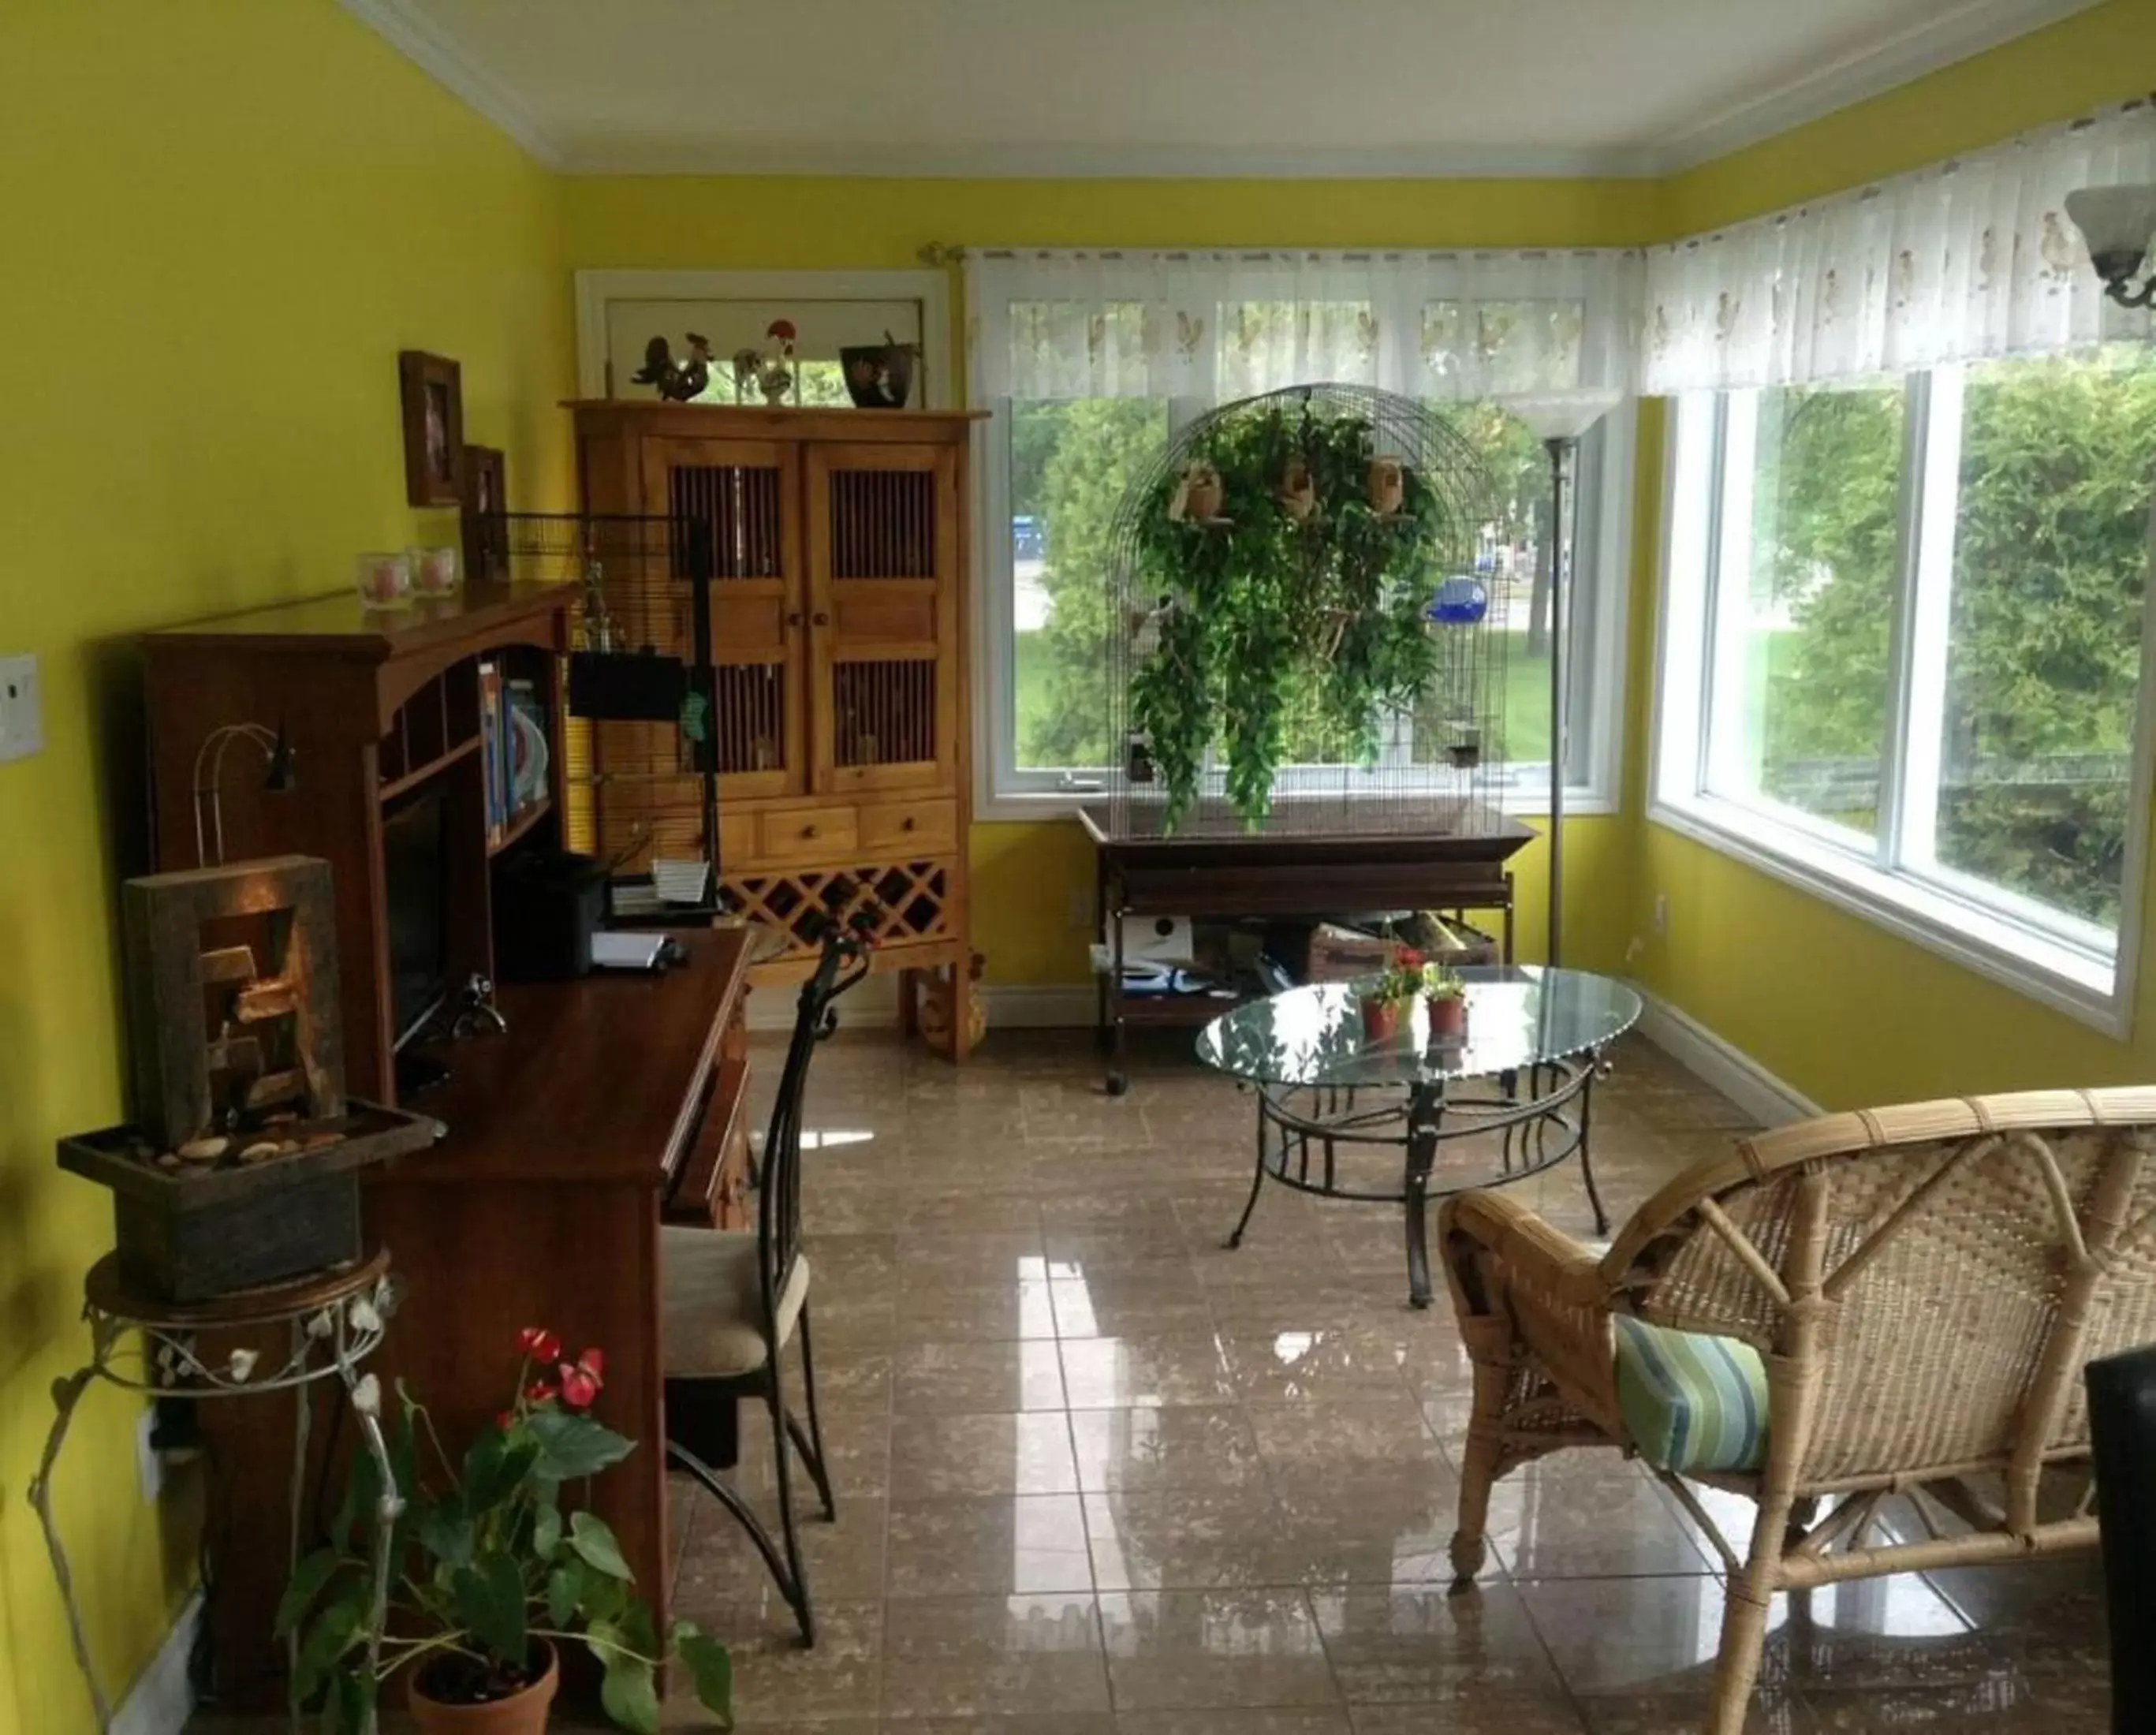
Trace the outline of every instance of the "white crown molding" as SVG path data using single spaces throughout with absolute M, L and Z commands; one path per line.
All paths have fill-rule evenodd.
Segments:
M 570 142 L 564 151 L 563 172 L 579 176 L 745 176 L 951 179 L 1194 179 L 1359 180 L 1645 178 L 1661 172 L 1651 151 L 1451 146 L 1377 151 L 1283 151 L 1276 147 L 1245 149 L 1106 145 L 821 145 L 810 141 L 778 143 L 652 141 L 634 144 L 588 140 Z
M 524 100 L 480 66 L 413 0 L 337 0 L 345 11 L 372 29 L 547 167 L 560 172 L 567 167 L 563 150 L 545 131 Z
M 1650 153 L 1655 173 L 1674 173 L 1700 166 L 1841 110 L 2091 8 L 2102 0 L 1964 0 L 1882 42 L 1813 68 L 1783 85 L 1720 110 L 1666 136 Z

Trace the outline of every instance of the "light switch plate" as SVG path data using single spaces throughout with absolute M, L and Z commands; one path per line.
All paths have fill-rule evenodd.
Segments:
M 42 714 L 37 658 L 30 655 L 0 657 L 0 763 L 41 752 L 44 743 Z

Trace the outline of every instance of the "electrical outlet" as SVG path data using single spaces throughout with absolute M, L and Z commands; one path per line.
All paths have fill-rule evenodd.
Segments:
M 0 658 L 0 762 L 27 757 L 42 751 L 44 742 L 37 658 L 31 655 Z
M 136 1443 L 138 1476 L 144 1501 L 155 1504 L 161 1494 L 164 1478 L 164 1463 L 152 1440 L 158 1419 L 155 1406 L 144 1409 L 138 1417 L 136 1430 Z
M 1654 932 L 1658 936 L 1666 935 L 1669 916 L 1669 899 L 1666 892 L 1657 892 L 1654 903 L 1652 925 Z

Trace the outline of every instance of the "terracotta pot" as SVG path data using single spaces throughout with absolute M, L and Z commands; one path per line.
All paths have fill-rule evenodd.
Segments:
M 1224 500 L 1224 485 L 1216 469 L 1211 464 L 1201 461 L 1192 465 L 1185 474 L 1184 515 L 1187 520 L 1204 524 L 1218 518 Z
M 1401 1010 L 1401 1002 L 1366 997 L 1359 1003 L 1364 1039 L 1372 1041 L 1389 1040 L 1397 1034 Z
M 429 1697 L 424 1685 L 428 1671 L 423 1668 L 412 1678 L 408 1691 L 409 1708 L 422 1735 L 544 1735 L 558 1685 L 558 1661 L 551 1643 L 536 1641 L 546 1652 L 546 1668 L 542 1677 L 507 1698 L 475 1704 L 441 1702 Z
M 1381 516 L 1391 516 L 1401 511 L 1404 496 L 1404 477 L 1403 464 L 1398 458 L 1380 458 L 1371 460 L 1367 479 L 1367 495 L 1371 509 Z
M 1467 1004 L 1464 994 L 1442 998 L 1433 998 L 1429 1000 L 1430 1035 L 1433 1039 L 1462 1037 L 1466 1034 Z

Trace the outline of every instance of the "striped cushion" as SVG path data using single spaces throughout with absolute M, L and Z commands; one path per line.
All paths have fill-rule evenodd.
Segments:
M 1616 1381 L 1620 1408 L 1632 1441 L 1651 1465 L 1672 1472 L 1758 1470 L 1764 1462 L 1768 1437 L 1768 1389 L 1764 1367 L 1756 1349 L 1738 1339 L 1671 1330 L 1621 1315 L 1616 1317 Z

